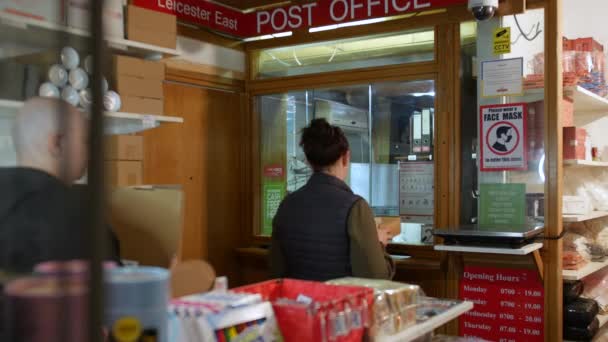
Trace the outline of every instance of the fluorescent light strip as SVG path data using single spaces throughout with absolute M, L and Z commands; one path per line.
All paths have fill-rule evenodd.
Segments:
M 270 34 L 261 36 L 251 37 L 243 39 L 244 42 L 249 42 L 269 39 L 286 37 L 294 35 L 293 34 L 292 30 L 287 32 L 278 33 L 274 34 Z

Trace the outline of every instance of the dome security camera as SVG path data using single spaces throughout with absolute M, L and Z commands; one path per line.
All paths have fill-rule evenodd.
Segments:
M 493 17 L 498 9 L 499 5 L 499 0 L 468 0 L 468 8 L 476 19 L 478 21 L 484 21 L 489 19 Z

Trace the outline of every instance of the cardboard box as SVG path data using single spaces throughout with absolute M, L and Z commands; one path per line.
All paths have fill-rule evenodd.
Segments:
M 564 98 L 562 102 L 562 123 L 563 127 L 570 127 L 574 126 L 574 104 L 572 100 L 568 98 Z
M 65 7 L 64 0 L 0 0 L 0 10 L 7 13 L 60 24 L 65 24 Z
M 585 144 L 587 136 L 586 130 L 582 128 L 570 127 L 563 127 L 563 160 L 586 160 L 586 148 Z
M 156 80 L 164 80 L 165 76 L 165 65 L 160 62 L 149 61 L 142 59 L 124 56 L 116 55 L 113 57 L 114 75 L 123 75 Z
M 137 161 L 142 161 L 144 156 L 143 153 L 143 137 L 135 135 L 113 135 L 105 138 L 105 159 L 108 160 Z
M 164 111 L 164 101 L 161 99 L 155 99 L 142 97 L 130 96 L 121 96 L 121 100 L 122 104 L 121 111 L 125 112 L 156 115 L 163 115 Z
M 143 165 L 141 161 L 106 161 L 105 163 L 107 184 L 112 187 L 123 187 L 137 185 L 141 185 L 143 181 Z
M 104 32 L 106 37 L 113 37 L 124 38 L 125 34 L 124 29 L 124 10 L 125 0 L 104 0 L 103 20 L 104 26 Z M 66 13 L 67 25 L 71 27 L 87 30 L 90 30 L 90 6 L 91 0 L 67 0 L 66 3 L 67 8 Z
M 163 99 L 163 83 L 159 80 L 152 80 L 130 76 L 122 75 L 117 75 L 114 84 L 114 88 L 118 93 L 122 97 L 130 96 L 141 97 L 156 99 Z
M 127 6 L 127 38 L 133 40 L 172 49 L 176 49 L 177 39 L 177 25 L 176 16 L 146 9 L 131 5 Z

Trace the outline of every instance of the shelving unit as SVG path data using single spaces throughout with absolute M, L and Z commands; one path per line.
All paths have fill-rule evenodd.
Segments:
M 62 48 L 55 45 L 59 41 L 69 41 L 69 44 L 80 50 L 86 50 L 87 46 L 87 42 L 91 36 L 89 32 L 85 30 L 70 27 L 52 22 L 30 18 L 13 14 L 0 12 L 0 39 L 4 42 L 10 42 L 23 48 L 13 47 L 9 56 L 2 55 L 3 58 L 32 54 L 54 48 Z M 166 55 L 176 56 L 180 53 L 175 49 L 170 49 L 116 37 L 108 37 L 105 40 L 110 48 L 124 54 L 150 59 L 156 59 Z M 62 39 L 58 41 L 57 37 L 62 35 L 67 36 L 67 40 Z
M 570 87 L 564 88 L 565 95 L 573 99 L 575 106 L 575 112 L 582 113 L 595 113 L 608 114 L 608 99 L 603 98 L 588 90 L 580 86 Z
M 453 245 L 435 245 L 434 249 L 438 251 L 458 252 L 471 253 L 495 254 L 508 255 L 521 255 L 519 256 L 527 255 L 541 249 L 544 245 L 541 243 L 533 243 L 520 248 L 515 249 L 511 248 L 502 248 L 480 247 L 469 246 Z
M 422 323 L 417 324 L 395 335 L 389 336 L 381 336 L 377 338 L 378 342 L 393 342 L 411 341 L 424 336 L 430 333 L 460 316 L 473 309 L 474 305 L 470 302 L 463 302 L 430 319 Z
M 606 217 L 608 216 L 608 212 L 602 211 L 594 211 L 590 213 L 585 215 L 563 215 L 563 222 L 565 223 L 582 222 L 599 218 Z
M 580 280 L 594 273 L 599 271 L 608 266 L 608 257 L 605 261 L 601 262 L 590 262 L 582 268 L 578 270 L 563 270 L 563 279 L 569 281 L 573 281 Z
M 171 123 L 183 123 L 184 121 L 182 117 L 170 116 L 152 115 L 135 113 L 113 112 L 106 112 L 105 115 L 106 120 L 105 121 L 104 133 L 108 135 L 137 133 L 145 130 L 158 127 L 162 124 Z M 8 100 L 0 100 L 0 117 L 10 118 L 15 116 L 17 111 L 23 104 L 24 102 Z
M 576 167 L 608 167 L 608 162 L 593 161 L 579 160 L 565 160 L 564 163 L 565 166 Z

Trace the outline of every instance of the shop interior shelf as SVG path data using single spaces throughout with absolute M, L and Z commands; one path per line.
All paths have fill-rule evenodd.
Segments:
M 582 268 L 578 270 L 563 270 L 562 275 L 563 275 L 563 279 L 569 281 L 573 281 L 580 280 L 594 273 L 599 271 L 608 266 L 608 259 L 604 260 L 606 261 L 600 262 L 590 262 Z
M 503 248 L 481 247 L 472 246 L 452 245 L 435 245 L 434 249 L 438 251 L 458 252 L 471 253 L 497 254 L 510 255 L 527 255 L 543 247 L 543 243 L 533 243 L 517 249 L 511 248 Z
M 86 51 L 88 47 L 87 43 L 91 35 L 88 31 L 33 18 L 25 17 L 13 14 L 0 12 L 0 40 L 6 43 L 0 57 L 6 58 L 11 57 L 34 55 L 42 53 L 47 50 L 62 48 L 57 44 L 66 44 L 74 47 L 80 51 Z M 116 37 L 109 37 L 105 39 L 110 48 L 120 53 L 151 59 L 159 58 L 163 55 L 170 55 L 175 56 L 179 54 L 177 50 L 152 45 Z
M 573 99 L 574 103 L 575 112 L 593 113 L 604 114 L 608 114 L 608 99 L 602 97 L 580 86 L 570 87 L 564 88 L 565 94 L 569 96 Z
M 606 167 L 608 166 L 608 162 L 597 161 L 577 160 L 565 160 L 563 164 L 567 166 L 578 167 Z
M 473 309 L 473 303 L 469 302 L 463 302 L 430 319 L 429 320 L 406 329 L 398 334 L 390 336 L 381 336 L 377 338 L 377 341 L 382 342 L 389 342 L 413 341 L 430 333 L 467 312 Z
M 608 114 L 608 99 L 602 97 L 580 86 L 571 86 L 569 87 L 564 87 L 564 94 L 572 99 L 574 104 L 575 113 L 581 113 Z M 543 100 L 544 96 L 544 88 L 540 88 L 527 90 L 524 96 L 520 97 L 515 97 L 515 99 L 525 102 L 533 102 Z
M 151 115 L 134 113 L 114 112 L 105 112 L 105 121 L 104 134 L 110 135 L 117 134 L 127 134 L 139 132 L 157 127 L 164 123 L 183 123 L 183 118 L 174 116 Z M 17 111 L 23 104 L 23 102 L 7 100 L 0 100 L 0 118 L 10 118 L 15 116 Z
M 594 211 L 590 213 L 585 215 L 563 215 L 563 223 L 582 222 L 608 216 L 608 212 L 602 211 Z

